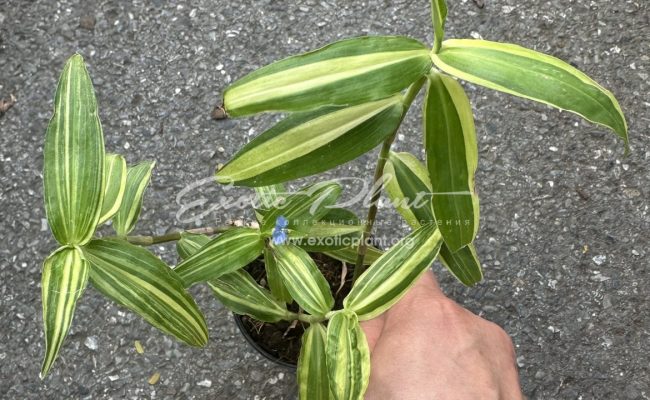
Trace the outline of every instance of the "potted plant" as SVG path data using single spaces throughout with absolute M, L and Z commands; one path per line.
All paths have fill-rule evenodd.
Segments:
M 368 347 L 359 322 L 378 316 L 394 304 L 437 257 L 464 285 L 473 285 L 483 277 L 473 243 L 478 227 L 478 198 L 474 190 L 474 175 L 477 165 L 476 137 L 470 103 L 456 78 L 573 112 L 588 120 L 612 129 L 628 146 L 627 125 L 615 96 L 578 70 L 556 58 L 510 44 L 476 40 L 443 39 L 447 11 L 445 0 L 431 1 L 434 42 L 431 50 L 414 39 L 398 36 L 361 37 L 339 41 L 318 50 L 273 63 L 238 80 L 225 91 L 221 115 L 235 118 L 270 111 L 289 113 L 286 118 L 248 143 L 215 175 L 218 183 L 255 187 L 259 200 L 256 225 L 205 228 L 161 236 L 131 236 L 154 163 L 148 161 L 128 168 L 122 156 L 106 153 L 92 85 L 81 55 L 71 56 L 62 72 L 55 99 L 55 113 L 48 126 L 44 151 L 44 192 L 48 223 L 60 247 L 45 260 L 42 278 L 44 327 L 47 346 L 41 376 L 49 372 L 70 326 L 76 304 L 88 282 L 111 299 L 133 311 L 164 332 L 194 347 L 207 343 L 206 321 L 186 290 L 192 284 L 208 283 L 219 300 L 235 313 L 268 325 L 284 321 L 283 328 L 302 333 L 298 364 L 299 393 L 302 399 L 355 399 L 363 397 L 371 368 Z M 367 216 L 362 221 L 351 211 L 335 207 L 342 188 L 334 182 L 319 182 L 288 194 L 281 183 L 322 172 L 352 160 L 381 144 L 373 180 L 373 190 Z M 411 227 L 413 232 L 383 252 L 369 245 L 382 188 Z M 426 86 L 422 128 L 426 162 L 409 153 L 394 153 L 390 149 L 399 127 L 415 96 Z M 176 239 L 180 262 L 173 270 L 142 246 Z M 111 220 L 116 235 L 112 237 L 95 237 L 99 224 Z

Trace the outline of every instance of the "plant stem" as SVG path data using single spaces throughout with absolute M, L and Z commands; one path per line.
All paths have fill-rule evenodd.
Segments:
M 199 234 L 211 235 L 224 232 L 234 227 L 231 226 L 226 226 L 222 227 L 206 227 L 173 232 L 171 233 L 159 236 L 127 236 L 125 239 L 130 243 L 142 246 L 148 246 L 161 243 L 180 240 L 182 233 Z
M 372 194 L 370 205 L 365 223 L 365 227 L 357 251 L 357 258 L 354 270 L 353 283 L 365 272 L 366 267 L 363 263 L 368 245 L 367 241 L 371 235 L 375 220 L 378 208 L 378 204 L 383 186 L 383 180 L 384 168 L 389 155 L 390 149 L 395 139 L 399 127 L 412 103 L 426 80 L 426 77 L 422 77 L 410 86 L 403 98 L 403 111 L 401 117 L 400 122 L 394 132 L 384 141 L 381 149 L 379 155 L 374 174 L 373 185 L 374 192 Z

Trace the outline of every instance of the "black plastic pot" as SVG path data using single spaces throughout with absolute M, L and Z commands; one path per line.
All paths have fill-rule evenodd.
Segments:
M 243 321 L 242 316 L 237 314 L 233 314 L 235 322 L 238 328 L 248 343 L 259 353 L 267 359 L 278 365 L 282 366 L 291 370 L 295 371 L 298 367 L 294 364 L 280 359 L 266 350 L 258 343 L 252 338 Z

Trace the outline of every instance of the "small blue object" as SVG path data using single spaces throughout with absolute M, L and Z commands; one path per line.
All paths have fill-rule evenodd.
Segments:
M 276 220 L 275 226 L 272 233 L 272 240 L 274 245 L 280 245 L 286 243 L 288 236 L 287 230 L 288 222 L 285 216 L 279 215 Z

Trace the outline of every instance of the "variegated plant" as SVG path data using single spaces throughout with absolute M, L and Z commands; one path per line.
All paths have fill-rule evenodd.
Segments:
M 459 281 L 471 287 L 482 279 L 481 267 L 473 243 L 479 224 L 479 199 L 473 187 L 478 155 L 473 116 L 469 100 L 458 79 L 567 110 L 597 124 L 610 128 L 623 140 L 628 151 L 627 125 L 619 104 L 612 94 L 576 68 L 554 57 L 514 45 L 482 40 L 453 39 L 443 40 L 447 11 L 446 0 L 431 0 L 434 41 L 432 49 L 410 38 L 398 36 L 361 37 L 339 41 L 312 52 L 287 58 L 264 67 L 235 82 L 225 91 L 222 109 L 226 116 L 237 117 L 276 111 L 289 113 L 286 118 L 248 143 L 216 174 L 217 182 L 256 187 L 273 185 L 322 172 L 345 163 L 382 144 L 374 175 L 374 191 L 356 256 L 348 253 L 348 260 L 355 260 L 354 285 L 344 302 L 344 310 L 329 311 L 330 297 L 324 293 L 320 276 L 312 282 L 314 268 L 297 247 L 273 250 L 272 255 L 290 258 L 293 272 L 281 262 L 277 262 L 289 294 L 272 290 L 275 300 L 293 298 L 304 310 L 330 320 L 326 332 L 321 320 L 314 321 L 305 334 L 298 372 L 301 399 L 357 399 L 363 397 L 368 377 L 368 353 L 358 321 L 379 315 L 399 299 L 419 274 L 438 258 Z M 365 259 L 382 186 L 386 186 L 388 196 L 402 216 L 415 231 L 405 239 L 415 248 L 397 245 L 367 267 Z M 410 153 L 395 153 L 389 150 L 404 116 L 423 85 L 426 89 L 423 111 L 423 145 L 426 155 L 424 164 Z
M 202 315 L 185 290 L 192 285 L 206 282 L 220 301 L 233 312 L 271 323 L 286 320 L 306 324 L 298 366 L 299 398 L 311 400 L 363 399 L 370 372 L 369 350 L 359 322 L 378 316 L 396 303 L 433 261 L 439 259 L 458 280 L 469 287 L 482 280 L 482 271 L 473 242 L 479 226 L 479 200 L 474 188 L 477 154 L 476 132 L 469 100 L 458 79 L 567 110 L 614 131 L 628 146 L 627 123 L 614 96 L 580 71 L 561 60 L 519 46 L 481 40 L 443 40 L 447 9 L 446 0 L 431 0 L 434 41 L 432 49 L 415 40 L 397 35 L 352 38 L 268 65 L 235 82 L 225 91 L 223 110 L 231 118 L 273 111 L 289 113 L 286 118 L 248 143 L 215 175 L 218 182 L 254 187 L 260 203 L 256 210 L 257 224 L 246 227 L 207 228 L 159 236 L 128 236 L 137 220 L 154 163 L 145 163 L 128 168 L 123 156 L 106 154 L 92 86 L 80 55 L 73 56 L 66 65 L 57 90 L 54 116 L 47 130 L 44 171 L 46 211 L 53 235 L 61 245 L 44 263 L 42 288 L 46 351 L 42 374 L 49 370 L 70 326 L 75 306 L 89 280 L 103 294 L 139 314 L 161 330 L 191 345 L 204 345 L 208 338 Z M 352 160 L 380 145 L 371 203 L 364 223 L 351 211 L 334 207 L 342 189 L 335 182 L 321 182 L 287 194 L 283 182 L 316 174 Z M 384 253 L 368 244 L 383 186 L 392 202 L 413 231 Z M 425 85 L 422 139 L 427 161 L 422 162 L 412 154 L 391 152 L 391 146 L 407 110 Z M 334 310 L 334 297 L 326 280 L 309 253 L 318 252 L 354 265 L 354 282 L 340 309 Z M 180 262 L 173 270 L 141 246 L 176 240 Z M 243 268 L 257 259 L 263 260 L 266 274 L 264 287 Z M 111 220 L 117 236 L 109 238 L 94 238 L 98 224 Z M 287 305 L 295 301 L 301 312 L 290 311 Z
M 123 156 L 105 153 L 103 135 L 92 83 L 81 55 L 74 55 L 67 61 L 58 83 L 54 106 L 54 114 L 48 126 L 44 148 L 44 165 L 43 169 L 45 206 L 49 227 L 60 246 L 44 261 L 42 277 L 42 294 L 45 341 L 45 355 L 41 371 L 41 378 L 47 374 L 55 361 L 71 325 L 76 306 L 88 282 L 107 297 L 140 315 L 154 326 L 192 346 L 204 346 L 208 339 L 205 320 L 193 299 L 187 294 L 180 278 L 157 257 L 144 248 L 128 243 L 124 238 L 133 228 L 140 212 L 144 189 L 148 185 L 153 163 L 145 162 L 133 167 L 128 167 Z M 95 232 L 100 224 L 111 219 L 118 236 L 113 238 L 94 238 Z

